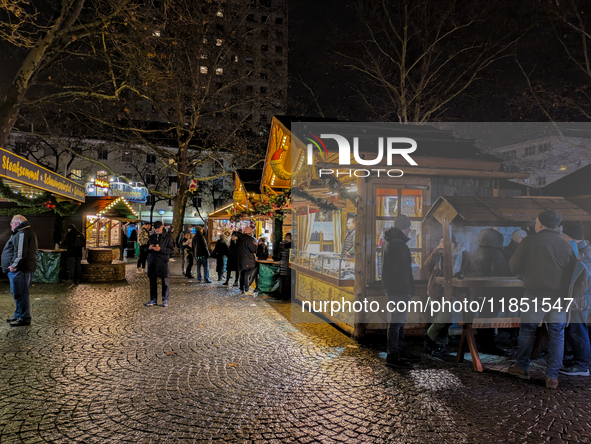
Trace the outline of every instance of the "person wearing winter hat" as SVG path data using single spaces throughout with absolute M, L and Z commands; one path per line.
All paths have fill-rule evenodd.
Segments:
M 591 353 L 589 337 L 589 331 L 587 327 L 587 321 L 590 307 L 586 307 L 581 310 L 576 309 L 570 311 L 571 316 L 569 326 L 566 330 L 566 337 L 571 343 L 574 357 L 572 365 L 568 366 L 564 366 L 560 369 L 560 373 L 571 376 L 589 376 L 589 366 L 591 359 Z M 565 222 L 563 225 L 562 236 L 569 241 L 578 255 L 582 263 L 586 266 L 588 271 L 591 272 L 591 247 L 585 239 L 585 230 L 582 222 Z
M 564 348 L 564 330 L 566 322 L 566 311 L 554 307 L 556 301 L 566 296 L 576 261 L 575 255 L 572 247 L 566 239 L 562 238 L 557 230 L 562 218 L 559 214 L 551 210 L 547 210 L 540 213 L 536 219 L 535 226 L 536 234 L 525 238 L 518 246 L 509 262 L 510 270 L 521 279 L 525 290 L 524 297 L 531 301 L 537 300 L 540 305 L 544 299 L 551 301 L 552 309 L 548 312 L 532 309 L 521 312 L 521 322 L 516 363 L 509 367 L 508 372 L 522 379 L 529 379 L 530 354 L 533 348 L 537 326 L 544 319 L 547 323 L 549 343 L 546 373 L 546 388 L 558 388 L 558 374 L 562 364 Z
M 398 215 L 394 221 L 394 227 L 388 229 L 383 236 L 385 241 L 382 247 L 382 286 L 388 298 L 389 302 L 410 301 L 415 291 L 414 277 L 412 271 L 412 258 L 407 243 L 410 239 L 408 236 L 411 228 L 411 221 L 406 215 Z M 397 369 L 407 369 L 412 368 L 412 362 L 420 361 L 420 357 L 411 353 L 403 339 L 403 332 L 408 312 L 388 311 L 387 353 L 386 366 Z

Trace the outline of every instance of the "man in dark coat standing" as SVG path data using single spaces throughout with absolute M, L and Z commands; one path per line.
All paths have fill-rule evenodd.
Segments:
M 414 294 L 415 287 L 412 269 L 412 259 L 410 250 L 406 244 L 410 239 L 408 235 L 411 228 L 411 221 L 406 215 L 398 215 L 394 222 L 394 226 L 386 231 L 384 237 L 385 241 L 382 247 L 383 254 L 382 277 L 382 285 L 390 301 L 396 303 L 400 301 L 409 302 Z M 412 368 L 411 362 L 418 362 L 420 357 L 411 353 L 404 341 L 404 327 L 408 312 L 388 311 L 387 353 L 386 366 L 398 369 L 407 369 Z
M 150 237 L 148 243 L 148 274 L 150 285 L 150 301 L 144 305 L 149 307 L 157 304 L 157 284 L 158 278 L 161 278 L 162 292 L 162 307 L 168 307 L 170 289 L 169 280 L 169 261 L 170 257 L 174 252 L 174 242 L 171 235 L 163 231 L 163 226 L 162 222 L 158 221 L 154 223 L 154 232 Z
M 67 228 L 68 233 L 66 235 L 61 245 L 62 247 L 67 249 L 66 256 L 67 254 L 67 259 L 69 278 L 76 285 L 80 283 L 81 267 L 81 262 L 83 255 L 83 249 L 86 244 L 86 240 L 83 234 L 77 230 L 74 224 L 70 224 Z
M 202 227 L 198 226 L 196 229 L 196 233 L 194 237 L 192 243 L 195 261 L 197 268 L 197 278 L 199 283 L 202 283 L 201 267 L 203 267 L 204 275 L 204 283 L 211 283 L 209 275 L 209 257 L 210 255 L 206 240 L 203 231 Z
M 564 330 L 566 322 L 566 301 L 562 300 L 561 308 L 555 307 L 555 303 L 566 297 L 576 262 L 576 258 L 572 246 L 566 239 L 562 238 L 557 230 L 563 217 L 551 209 L 538 214 L 535 224 L 536 234 L 525 238 L 520 244 L 509 262 L 509 267 L 523 282 L 525 291 L 524 295 L 530 302 L 530 307 L 535 298 L 538 302 L 538 310 L 533 308 L 521 312 L 521 320 L 516 363 L 508 367 L 508 372 L 522 379 L 529 379 L 529 364 L 537 327 L 542 320 L 546 321 L 549 338 L 547 366 L 545 374 L 546 380 L 546 387 L 554 389 L 558 387 L 558 373 L 562 365 L 564 346 Z M 545 301 L 549 301 L 551 309 L 546 311 L 539 309 Z
M 10 289 L 15 301 L 15 314 L 6 321 L 13 327 L 31 325 L 31 309 L 29 291 L 32 282 L 32 278 L 37 266 L 36 256 L 37 250 L 37 238 L 25 217 L 21 215 L 15 215 L 12 219 L 10 225 L 13 234 L 6 244 L 2 252 L 1 259 L 2 270 L 9 275 Z
M 252 237 L 252 226 L 247 226 L 242 234 L 238 237 L 238 260 L 240 275 L 240 289 L 243 294 L 250 296 L 257 296 L 250 288 L 251 284 L 252 284 L 257 263 L 255 254 L 258 246 L 256 239 Z

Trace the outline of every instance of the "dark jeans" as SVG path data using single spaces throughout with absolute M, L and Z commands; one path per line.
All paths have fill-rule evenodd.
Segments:
M 203 265 L 204 273 L 204 277 L 205 281 L 210 280 L 209 275 L 209 263 L 208 258 L 204 257 L 203 257 L 196 258 L 197 273 L 197 277 L 198 281 L 202 281 L 201 268 Z
M 149 276 L 150 290 L 150 300 L 155 303 L 157 302 L 157 294 L 158 294 L 157 290 L 158 276 Z M 162 292 L 162 301 L 168 301 L 170 292 L 169 277 L 165 278 L 161 278 Z
M 390 354 L 398 355 L 400 351 L 406 348 L 406 344 L 404 340 L 404 327 L 407 317 L 407 311 L 402 312 L 394 311 L 389 311 L 388 314 L 387 348 L 387 353 Z M 412 299 L 412 295 L 388 295 L 388 300 L 396 302 L 404 300 L 408 302 Z
M 571 341 L 574 358 L 574 365 L 585 369 L 589 368 L 591 354 L 590 351 L 590 346 L 589 333 L 587 325 L 587 321 L 589 310 L 580 311 L 578 310 L 572 310 L 569 327 L 569 334 Z
M 238 282 L 239 280 L 239 272 L 236 270 L 233 271 L 235 273 L 235 278 L 234 282 Z M 226 283 L 229 283 L 230 279 L 230 274 L 231 276 L 232 271 L 229 271 L 227 273 L 226 279 Z
M 80 282 L 81 268 L 81 263 L 82 257 L 68 257 L 67 261 L 68 267 L 69 279 L 76 284 Z
M 520 333 L 518 338 L 517 367 L 523 370 L 529 370 L 530 358 L 532 350 L 534 345 L 536 332 L 538 325 L 542 320 L 546 321 L 549 339 L 547 365 L 546 372 L 546 377 L 553 379 L 557 378 L 559 370 L 562 365 L 564 346 L 564 331 L 566 319 L 566 313 L 552 310 L 548 314 L 542 311 L 536 312 L 531 310 L 527 312 L 522 312 L 521 317 Z M 537 297 L 543 297 L 534 293 L 528 293 L 526 289 L 525 296 L 530 299 Z
M 218 281 L 222 280 L 223 276 L 226 272 L 227 264 L 227 256 L 223 256 L 220 258 L 219 256 L 216 260 L 216 271 L 218 275 Z
M 188 277 L 192 274 L 191 273 L 194 262 L 193 254 L 190 254 L 186 256 L 187 263 L 185 275 Z
M 137 264 L 137 268 L 146 268 L 146 263 L 149 251 L 149 250 L 146 249 L 140 246 L 139 258 Z
M 29 290 L 32 282 L 33 273 L 27 273 L 20 271 L 13 272 L 9 271 L 8 276 L 10 284 L 10 289 L 15 302 L 15 311 L 14 316 L 27 322 L 31 322 L 31 310 Z
M 249 291 L 251 285 L 253 281 L 254 276 L 255 268 L 249 268 L 251 269 L 246 269 L 241 271 L 240 274 L 240 290 L 243 291 Z

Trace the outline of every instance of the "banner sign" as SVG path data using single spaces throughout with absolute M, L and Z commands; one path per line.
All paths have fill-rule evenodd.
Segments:
M 42 167 L 37 164 L 6 150 L 0 148 L 1 163 L 0 170 L 0 177 L 4 178 L 45 191 L 77 201 L 81 202 L 85 202 L 85 191 L 84 187 L 64 177 Z
M 128 184 L 121 182 L 116 182 L 108 183 L 110 188 L 99 186 L 97 184 L 97 180 L 95 179 L 94 183 L 86 183 L 86 194 L 89 196 L 120 196 L 125 198 L 129 202 L 146 203 L 149 192 L 146 187 L 134 187 Z

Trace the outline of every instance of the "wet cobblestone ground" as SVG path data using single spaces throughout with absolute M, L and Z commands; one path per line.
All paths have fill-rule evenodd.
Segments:
M 181 278 L 178 261 L 173 266 L 171 306 L 146 308 L 148 280 L 128 265 L 128 284 L 98 285 L 37 284 L 32 288 L 33 325 L 11 329 L 4 321 L 0 325 L 0 443 L 95 443 L 118 442 L 150 443 L 249 442 L 394 443 L 591 442 L 591 378 L 562 378 L 559 390 L 546 390 L 541 380 L 521 381 L 500 372 L 474 373 L 470 363 L 457 365 L 425 357 L 417 369 L 400 374 L 385 367 L 381 350 L 360 345 L 336 329 L 324 324 L 290 324 L 290 304 L 262 298 L 242 298 L 236 290 Z M 13 313 L 13 304 L 6 281 L 0 284 L 0 311 L 4 319 Z

